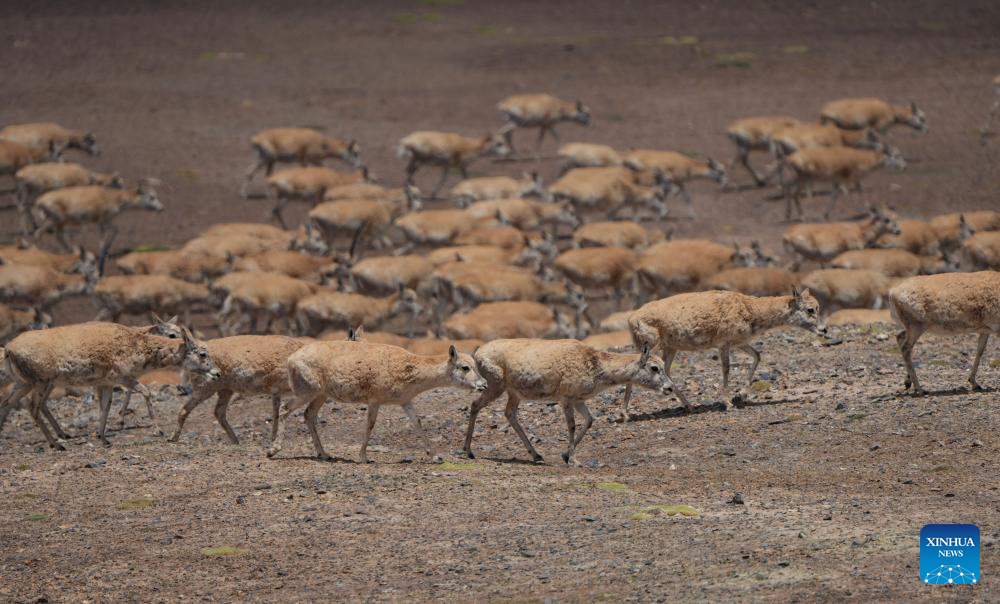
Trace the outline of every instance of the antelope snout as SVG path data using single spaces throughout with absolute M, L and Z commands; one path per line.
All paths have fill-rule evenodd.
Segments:
M 485 379 L 480 379 L 475 382 L 473 388 L 478 392 L 485 392 L 487 389 L 487 383 Z
M 660 394 L 667 395 L 672 393 L 674 389 L 673 383 L 669 378 L 661 384 L 660 389 Z
M 824 324 L 819 324 L 821 325 L 817 325 L 815 329 L 817 334 L 824 336 L 828 336 L 828 329 L 826 325 Z
M 206 379 L 211 382 L 219 380 L 222 376 L 221 371 L 217 369 L 213 369 L 206 374 Z

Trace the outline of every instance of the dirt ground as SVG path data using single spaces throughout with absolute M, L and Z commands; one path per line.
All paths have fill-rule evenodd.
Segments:
M 997 475 L 996 360 L 983 365 L 983 394 L 964 390 L 972 339 L 928 337 L 917 346 L 921 375 L 932 396 L 899 398 L 903 374 L 891 329 L 847 332 L 841 345 L 823 346 L 801 331 L 763 337 L 762 388 L 745 409 L 719 412 L 719 363 L 706 353 L 683 358 L 674 374 L 704 401 L 702 412 L 681 417 L 675 402 L 641 396 L 629 424 L 610 422 L 619 412 L 616 391 L 590 402 L 598 420 L 578 450 L 579 468 L 560 464 L 566 431 L 558 407 L 528 402 L 521 413 L 548 462 L 533 466 L 497 406 L 480 416 L 474 463 L 458 456 L 471 394 L 440 390 L 421 397 L 418 407 L 447 464 L 427 464 L 403 415 L 389 409 L 376 427 L 374 465 L 356 465 L 364 409 L 326 407 L 322 435 L 337 463 L 314 462 L 307 434 L 297 421 L 280 459 L 265 459 L 267 402 L 237 401 L 229 414 L 244 443 L 227 446 L 207 404 L 194 413 L 179 445 L 154 435 L 141 407 L 107 450 L 85 435 L 96 428 L 95 405 L 66 398 L 51 406 L 77 435 L 66 453 L 48 452 L 26 414 L 15 415 L 0 439 L 0 597 L 12 601 L 405 601 L 442 599 L 464 601 L 921 600 L 996 600 Z M 247 138 L 261 128 L 283 125 L 315 126 L 361 142 L 366 162 L 385 183 L 400 183 L 403 165 L 394 154 L 398 138 L 418 128 L 484 133 L 500 124 L 493 105 L 510 92 L 548 91 L 587 102 L 595 114 L 593 127 L 562 126 L 561 141 L 595 141 L 615 146 L 672 148 L 728 161 L 734 152 L 723 130 L 737 116 L 785 113 L 810 119 L 829 98 L 868 95 L 920 103 L 931 125 L 924 137 L 900 128 L 889 136 L 910 163 L 904 172 L 875 173 L 866 183 L 868 201 L 888 203 L 906 218 L 964 209 L 999 209 L 998 139 L 978 135 L 993 97 L 989 82 L 1000 70 L 1000 6 L 991 2 L 685 3 L 409 1 L 270 5 L 266 3 L 33 2 L 3 10 L 0 123 L 50 120 L 95 131 L 104 154 L 88 166 L 161 179 L 165 213 L 123 216 L 119 246 L 178 244 L 213 222 L 266 220 L 267 202 L 239 198 L 240 181 L 252 158 Z M 702 182 L 691 187 L 699 219 L 669 221 L 677 235 L 760 241 L 777 253 L 784 206 L 756 188 L 725 192 Z M 919 583 L 919 529 L 928 522 L 974 522 L 983 530 L 983 582 L 975 587 L 930 588 Z M 551 181 L 557 162 L 476 163 L 476 174 L 513 174 L 538 167 Z M 182 399 L 168 390 L 155 402 L 160 421 L 169 431 Z M 57 307 L 59 321 L 86 319 L 94 312 L 87 301 Z M 5 244 L 15 237 L 16 219 L 0 211 L 0 237 Z M 667 515 L 658 505 L 692 505 L 697 516 Z M 836 214 L 848 218 L 865 206 L 854 196 Z M 206 556 L 205 549 L 236 547 L 235 556 Z M 818 217 L 820 201 L 806 207 L 807 217 Z M 530 149 L 531 133 L 514 139 Z

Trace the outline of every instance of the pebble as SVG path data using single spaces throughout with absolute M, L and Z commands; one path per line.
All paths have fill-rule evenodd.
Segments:
M 735 505 L 744 505 L 745 503 L 744 496 L 740 493 L 735 493 L 732 498 L 726 502 Z
M 844 401 L 839 401 L 836 403 L 835 410 L 838 411 L 846 411 L 848 407 L 846 402 Z
M 875 443 L 870 446 L 870 451 L 874 451 L 880 449 L 881 445 L 879 443 Z

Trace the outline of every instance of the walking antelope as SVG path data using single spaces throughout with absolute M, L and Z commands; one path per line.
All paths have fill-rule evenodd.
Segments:
M 765 177 L 759 174 L 749 163 L 750 152 L 755 150 L 766 151 L 770 149 L 771 135 L 777 131 L 800 123 L 796 118 L 785 116 L 758 116 L 739 119 L 732 123 L 727 130 L 727 134 L 737 148 L 736 155 L 730 164 L 730 170 L 739 162 L 751 175 L 758 186 L 763 186 L 767 183 Z
M 859 129 L 870 127 L 883 134 L 893 125 L 905 125 L 921 133 L 926 133 L 928 128 L 926 117 L 913 101 L 908 105 L 892 105 L 885 101 L 875 98 L 850 98 L 832 101 L 824 105 L 821 110 L 821 122 L 829 122 L 846 129 Z
M 250 182 L 256 173 L 262 169 L 268 177 L 272 175 L 275 164 L 281 162 L 285 163 L 298 162 L 301 166 L 321 165 L 324 159 L 331 158 L 339 159 L 356 169 L 360 169 L 364 167 L 360 157 L 360 148 L 357 142 L 353 140 L 346 141 L 326 136 L 316 130 L 307 128 L 275 128 L 260 131 L 251 138 L 251 143 L 258 156 L 247 172 L 241 193 L 246 199 Z
M 431 192 L 430 199 L 435 199 L 439 191 L 444 184 L 451 169 L 458 169 L 463 180 L 468 179 L 468 167 L 475 159 L 485 156 L 505 157 L 511 153 L 510 147 L 500 135 L 486 135 L 482 137 L 468 137 L 454 133 L 431 131 L 419 131 L 410 134 L 400 140 L 397 155 L 407 160 L 406 173 L 406 182 L 412 184 L 414 176 L 418 169 L 425 165 L 440 166 L 442 171 L 441 178 Z
M 576 122 L 588 127 L 591 122 L 590 110 L 580 101 L 566 101 L 547 94 L 523 94 L 507 97 L 498 103 L 497 108 L 502 114 L 505 122 L 501 130 L 508 146 L 513 153 L 513 131 L 518 128 L 539 128 L 536 151 L 540 153 L 542 142 L 547 131 L 558 142 L 559 138 L 553 126 L 561 122 Z

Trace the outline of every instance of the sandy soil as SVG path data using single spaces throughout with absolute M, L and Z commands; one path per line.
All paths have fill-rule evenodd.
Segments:
M 195 412 L 179 445 L 153 435 L 142 409 L 107 450 L 83 435 L 64 453 L 48 453 L 26 414 L 17 414 L 0 439 L 0 597 L 13 601 L 335 600 L 586 601 L 996 599 L 997 454 L 995 394 L 964 391 L 972 340 L 928 337 L 917 349 L 930 397 L 899 397 L 903 372 L 891 333 L 852 331 L 839 346 L 821 347 L 803 332 L 765 337 L 763 375 L 772 385 L 743 410 L 717 411 L 719 369 L 708 353 L 685 358 L 675 374 L 705 401 L 703 412 L 682 418 L 672 402 L 640 398 L 631 424 L 612 423 L 618 411 L 615 393 L 591 403 L 599 418 L 578 451 L 581 468 L 560 465 L 565 429 L 557 407 L 526 403 L 523 416 L 549 463 L 534 467 L 506 425 L 500 404 L 481 416 L 474 463 L 457 456 L 471 394 L 440 391 L 423 396 L 418 406 L 449 465 L 427 464 L 402 413 L 382 412 L 372 465 L 314 462 L 306 433 L 297 423 L 281 459 L 265 459 L 267 402 L 236 402 L 229 415 L 244 444 L 228 446 L 207 405 Z M 921 103 L 932 130 L 921 138 L 899 129 L 890 136 L 911 163 L 905 172 L 876 174 L 867 182 L 869 200 L 889 203 L 908 218 L 961 209 L 998 209 L 997 139 L 978 136 L 992 95 L 988 82 L 1000 69 L 1000 10 L 995 3 L 842 2 L 834 4 L 628 3 L 436 2 L 302 3 L 279 9 L 264 3 L 35 3 L 4 10 L 1 123 L 48 119 L 94 130 L 105 153 L 88 165 L 161 180 L 166 213 L 124 217 L 120 246 L 177 244 L 214 221 L 265 220 L 267 202 L 239 198 L 240 179 L 252 159 L 247 139 L 255 130 L 276 125 L 311 125 L 362 142 L 365 159 L 384 181 L 397 184 L 403 176 L 395 141 L 415 129 L 449 129 L 474 134 L 497 127 L 496 101 L 511 92 L 543 90 L 586 101 L 594 110 L 594 127 L 563 126 L 561 139 L 677 149 L 729 160 L 734 151 L 722 132 L 730 119 L 783 112 L 809 119 L 830 97 L 871 95 Z M 754 188 L 724 194 L 708 183 L 691 186 L 700 218 L 671 222 L 676 234 L 760 240 L 777 253 L 783 206 Z M 919 582 L 918 530 L 931 521 L 976 522 L 983 530 L 985 582 L 974 588 L 929 589 Z M 332 455 L 356 460 L 364 409 L 326 407 L 322 434 Z M 95 430 L 94 405 L 66 398 L 52 407 L 77 435 Z M 155 405 L 168 430 L 182 399 L 167 390 Z M 475 172 L 515 174 L 535 164 L 480 162 Z M 89 302 L 58 307 L 61 322 L 91 316 Z M 660 504 L 685 504 L 698 510 L 695 517 L 663 514 Z M 0 238 L 14 238 L 14 214 L 2 212 Z M 205 548 L 243 547 L 242 556 L 209 557 Z M 999 386 L 992 362 L 981 370 L 984 386 Z M 837 212 L 847 218 L 864 208 L 854 197 Z M 733 53 L 751 53 L 746 67 L 727 67 Z M 540 167 L 552 179 L 557 165 L 549 158 Z

